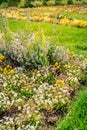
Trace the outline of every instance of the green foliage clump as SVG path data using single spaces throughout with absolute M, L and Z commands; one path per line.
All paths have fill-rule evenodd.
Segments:
M 73 4 L 73 0 L 67 0 L 67 3 L 68 5 Z
M 0 8 L 6 8 L 10 6 L 15 6 L 27 8 L 25 7 L 31 7 L 35 6 L 34 7 L 46 6 L 49 5 L 47 6 L 58 5 L 64 5 L 69 4 L 67 5 L 78 4 L 87 4 L 87 1 L 85 0 L 0 0 Z

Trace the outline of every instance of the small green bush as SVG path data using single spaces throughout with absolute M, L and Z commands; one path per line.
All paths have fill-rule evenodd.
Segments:
M 73 4 L 78 5 L 82 5 L 87 4 L 87 0 L 73 0 Z
M 18 6 L 18 5 L 20 1 L 21 0 L 7 0 L 8 6 Z
M 31 2 L 31 4 L 35 7 L 39 7 L 43 6 L 43 3 L 40 1 L 34 1 L 36 2 Z
M 73 0 L 67 0 L 67 4 L 69 5 L 73 4 Z
M 3 2 L 0 6 L 0 8 L 7 8 L 8 7 L 8 3 L 7 2 Z
M 57 5 L 61 5 L 61 0 L 55 0 L 55 4 Z
M 53 0 L 51 0 L 47 2 L 48 7 L 49 6 L 51 6 L 55 5 L 55 1 Z

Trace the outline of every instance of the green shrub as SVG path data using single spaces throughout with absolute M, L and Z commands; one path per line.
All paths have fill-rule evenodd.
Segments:
M 20 7 L 24 7 L 24 8 L 28 7 L 32 7 L 32 5 L 33 7 L 32 2 L 34 2 L 34 0 L 22 0 L 20 1 L 18 6 Z
M 55 5 L 55 1 L 53 0 L 51 0 L 47 2 L 48 7 L 49 6 L 51 6 Z
M 62 4 L 61 3 L 61 0 L 55 0 L 55 4 L 58 5 Z
M 48 0 L 42 0 L 43 4 L 43 5 L 47 5 Z
M 68 5 L 72 4 L 70 5 L 75 4 L 79 5 L 83 4 L 87 4 L 87 0 L 0 0 L 0 2 L 1 8 L 5 8 L 9 6 L 13 6 L 24 7 L 24 8 L 29 7 L 38 7 L 46 5 L 50 6 L 57 5 L 65 5 L 68 4 Z
M 19 65 L 24 66 L 30 68 L 38 68 L 42 66 L 47 66 L 49 64 L 48 61 L 47 57 L 48 49 L 50 48 L 46 47 L 49 45 L 46 45 L 46 41 L 44 40 L 43 39 L 43 34 L 40 35 L 36 34 L 36 36 L 33 42 L 31 44 L 31 40 L 28 44 L 28 46 L 26 42 L 28 41 L 29 42 L 29 39 L 24 40 L 20 38 L 21 37 L 20 36 L 16 34 L 18 38 L 19 37 L 18 39 L 15 38 L 15 34 L 13 34 L 14 39 L 13 37 L 12 41 L 11 39 L 9 44 L 9 41 L 7 45 L 7 41 L 10 40 L 6 38 L 6 36 L 7 32 L 4 37 L 5 37 L 5 40 L 1 42 L 0 43 L 0 51 L 2 51 L 4 55 L 6 55 L 16 63 L 19 63 Z M 25 35 L 24 39 L 26 37 Z
M 53 63 L 57 62 L 56 61 L 60 63 L 61 64 L 62 63 L 66 63 L 69 59 L 68 51 L 63 47 L 61 46 L 56 46 L 54 47 L 50 47 L 48 54 L 48 58 L 51 63 L 55 62 Z
M 68 5 L 73 4 L 73 0 L 67 0 L 67 3 Z
M 21 0 L 7 0 L 8 6 L 18 6 L 18 5 L 20 1 Z
M 87 0 L 73 0 L 73 4 L 78 5 L 82 5 L 87 4 Z
M 0 6 L 0 8 L 7 8 L 8 7 L 8 3 L 7 2 L 3 2 Z
M 40 1 L 34 1 L 36 2 L 31 2 L 31 4 L 35 7 L 39 7 L 43 6 L 43 3 Z

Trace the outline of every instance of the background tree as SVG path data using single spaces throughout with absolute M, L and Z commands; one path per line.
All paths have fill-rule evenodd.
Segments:
M 20 0 L 7 0 L 8 6 L 17 6 L 19 4 Z
M 2 4 L 2 2 L 7 2 L 7 0 L 0 0 L 0 4 Z
M 48 1 L 49 0 L 44 0 L 42 1 L 44 6 L 45 5 L 46 5 Z
M 62 4 L 61 3 L 61 0 L 55 0 L 55 4 L 58 5 Z
M 73 0 L 67 0 L 67 3 L 68 5 L 73 4 Z

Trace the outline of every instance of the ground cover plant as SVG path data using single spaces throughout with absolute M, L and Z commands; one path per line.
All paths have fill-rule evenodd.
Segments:
M 35 9 L 32 10 L 30 9 L 13 9 L 1 10 L 1 18 L 0 22 L 3 24 L 0 27 L 2 31 L 0 33 L 0 126 L 1 130 L 48 130 L 53 129 L 52 126 L 54 126 L 56 122 L 59 118 L 64 116 L 68 109 L 71 100 L 81 87 L 82 85 L 86 84 L 87 78 L 87 61 L 86 50 L 84 55 L 77 55 L 73 53 L 65 47 L 61 46 L 61 42 L 55 40 L 55 36 L 49 38 L 50 34 L 50 28 L 47 33 L 41 29 L 37 30 L 36 28 L 37 24 L 41 25 L 44 29 L 48 26 L 53 28 L 53 25 L 58 25 L 58 29 L 60 28 L 66 29 L 66 28 L 75 30 L 73 32 L 79 30 L 84 32 L 84 36 L 80 37 L 86 41 L 86 22 L 85 22 L 81 20 L 78 25 L 76 23 L 75 27 L 70 24 L 70 25 L 65 24 L 63 25 L 53 22 L 54 23 L 43 23 L 45 22 L 49 22 L 47 14 L 45 16 L 47 21 L 40 21 L 40 23 L 36 22 L 31 22 L 31 17 L 32 13 L 35 18 L 39 16 L 40 10 L 47 13 L 47 10 L 49 9 L 49 14 L 52 9 L 54 13 L 57 11 L 57 7 L 54 8 L 46 8 L 37 9 L 37 14 Z M 82 17 L 85 16 L 85 21 L 86 21 L 86 14 L 87 8 L 77 7 L 70 7 L 66 10 L 66 6 L 62 7 L 62 9 L 59 7 L 62 11 L 61 13 L 64 13 L 64 18 L 60 16 L 59 20 L 65 20 L 64 22 L 70 19 L 65 18 L 65 13 L 70 11 L 72 13 L 78 13 L 78 20 L 79 18 L 79 13 L 82 13 Z M 84 48 L 80 43 L 76 44 L 76 48 L 87 50 L 85 44 Z M 21 32 L 17 30 L 17 26 L 23 27 Z M 31 15 L 27 13 L 30 10 Z M 51 17 L 57 16 L 54 14 Z M 53 34 L 56 34 L 55 29 Z M 21 13 L 25 13 L 22 16 Z M 83 10 L 80 12 L 78 11 Z M 66 36 L 66 42 L 67 42 Z M 35 28 L 30 28 L 33 27 Z

